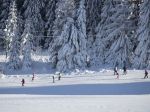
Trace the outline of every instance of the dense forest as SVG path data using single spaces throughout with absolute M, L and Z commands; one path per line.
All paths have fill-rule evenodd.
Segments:
M 71 70 L 78 68 L 83 68 L 94 66 L 100 67 L 107 66 L 113 67 L 116 66 L 121 67 L 126 66 L 129 68 L 146 69 L 150 69 L 150 0 L 0 0 L 0 50 L 1 52 L 5 51 L 9 60 L 7 64 L 7 68 L 15 70 L 23 68 L 27 69 L 32 67 L 32 60 L 31 56 L 33 52 L 38 51 L 38 49 L 48 50 L 47 51 L 49 55 L 49 61 L 53 67 L 59 71 L 63 72 Z M 21 55 L 24 58 L 20 58 Z

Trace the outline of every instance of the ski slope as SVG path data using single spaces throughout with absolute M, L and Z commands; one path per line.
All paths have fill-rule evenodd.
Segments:
M 71 73 L 65 74 L 61 74 L 62 79 L 58 82 L 58 76 L 55 72 L 48 68 L 48 66 L 45 62 L 47 57 L 40 62 L 40 58 L 44 57 L 34 57 L 35 59 L 33 64 L 33 68 L 30 72 L 24 71 L 11 72 L 6 70 L 7 75 L 0 74 L 0 112 L 150 112 L 150 106 L 149 108 L 150 100 L 150 78 L 146 79 L 143 79 L 144 75 L 144 70 L 128 70 L 128 75 L 123 75 L 123 71 L 119 69 L 120 78 L 116 79 L 117 76 L 113 75 L 113 71 L 110 69 L 83 70 L 77 70 Z M 24 87 L 21 86 L 21 81 L 23 77 L 26 83 Z M 35 74 L 35 79 L 36 80 L 32 81 L 32 72 L 36 73 Z M 52 76 L 55 76 L 55 83 L 53 83 Z M 1 64 L 5 64 L 5 60 L 1 60 Z
M 95 72 L 86 70 L 86 71 L 76 73 L 76 72 L 67 75 L 67 74 L 61 76 L 61 80 L 59 82 L 58 77 L 58 76 L 54 74 L 48 74 L 43 75 L 35 74 L 35 78 L 33 82 L 31 79 L 32 79 L 32 75 L 6 75 L 8 76 L 3 75 L 1 76 L 0 83 L 0 94 L 21 94 L 50 95 L 136 95 L 149 94 L 150 92 L 150 79 L 143 79 L 144 75 L 143 76 L 144 72 L 142 71 L 136 71 L 130 70 L 127 75 L 122 75 L 122 71 L 120 69 L 120 78 L 116 79 L 117 75 L 113 75 L 113 71 L 109 70 L 103 70 Z M 21 82 L 22 78 L 24 78 L 26 83 L 24 87 L 21 87 Z M 52 76 L 54 75 L 55 77 L 55 83 L 53 83 Z
M 149 103 L 150 105 L 150 79 L 143 79 L 143 75 L 144 71 L 130 70 L 127 75 L 122 75 L 122 71 L 120 69 L 120 78 L 118 79 L 113 75 L 113 71 L 109 70 L 91 71 L 86 71 L 80 72 L 75 72 L 71 74 L 64 74 L 59 82 L 55 74 L 55 83 L 52 82 L 52 77 L 54 74 L 35 74 L 35 80 L 31 82 L 32 74 L 24 75 L 1 75 L 0 82 L 0 106 L 1 112 L 50 112 L 48 111 L 57 112 L 115 112 L 150 112 Z M 23 78 L 27 81 L 24 87 L 21 87 L 21 79 Z

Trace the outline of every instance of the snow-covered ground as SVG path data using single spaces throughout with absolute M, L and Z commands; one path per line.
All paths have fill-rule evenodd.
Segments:
M 150 95 L 138 96 L 134 95 L 135 96 L 44 96 L 26 95 L 0 95 L 0 111 L 3 112 L 150 112 L 150 105 L 149 107 L 150 101 Z
M 58 77 L 57 75 L 51 74 L 45 74 L 43 75 L 35 74 L 35 79 L 34 81 L 30 80 L 32 79 L 32 75 L 31 74 L 27 75 L 10 75 L 4 76 L 6 75 L 1 75 L 0 82 L 0 93 L 7 94 L 31 94 L 52 95 L 101 95 L 130 95 L 145 94 L 149 94 L 150 92 L 150 79 L 143 79 L 144 75 L 143 71 L 134 71 L 130 70 L 127 75 L 122 75 L 122 71 L 120 71 L 120 78 L 118 79 L 115 78 L 118 77 L 113 75 L 113 71 L 109 70 L 101 70 L 103 71 L 99 71 L 95 72 L 93 71 L 76 72 L 67 75 L 67 74 L 60 76 L 62 77 L 60 81 L 58 81 Z M 26 83 L 25 82 L 25 87 L 21 87 L 21 82 L 22 78 L 24 78 Z M 52 76 L 54 75 L 55 77 L 55 83 L 53 83 Z
M 115 112 L 150 112 L 150 106 L 149 108 L 150 100 L 150 79 L 143 79 L 143 71 L 138 71 L 130 70 L 127 75 L 120 75 L 120 80 L 115 78 L 117 77 L 113 75 L 113 71 L 109 70 L 96 71 L 98 72 L 91 71 L 87 71 L 80 73 L 76 73 L 78 74 L 73 73 L 69 75 L 63 75 L 60 81 L 57 80 L 57 76 L 55 74 L 55 83 L 52 83 L 52 74 L 43 74 L 45 75 L 36 74 L 35 80 L 31 81 L 32 75 L 6 75 L 8 76 L 1 75 L 0 82 L 0 106 L 1 112 L 50 112 L 48 111 L 57 112 Z M 20 82 L 23 77 L 26 81 L 25 87 L 21 87 L 21 82 Z M 123 72 L 120 70 L 120 74 Z
M 60 81 L 58 81 L 58 77 L 55 72 L 51 72 L 47 70 L 48 65 L 42 63 L 46 58 L 43 60 L 41 60 L 40 64 L 36 64 L 40 61 L 36 60 L 38 61 L 32 65 L 34 65 L 35 79 L 34 81 L 31 81 L 32 77 L 32 71 L 23 74 L 22 75 L 23 71 L 9 73 L 9 75 L 0 75 L 0 112 L 60 112 L 150 112 L 150 106 L 149 108 L 150 100 L 150 79 L 143 79 L 144 75 L 144 70 L 128 70 L 128 75 L 122 75 L 122 70 L 119 70 L 120 78 L 118 79 L 113 75 L 113 71 L 108 69 L 90 70 L 81 71 L 77 70 L 69 74 L 62 74 L 62 77 Z M 23 77 L 26 82 L 24 87 L 21 86 L 21 81 Z M 55 77 L 55 83 L 52 82 L 52 78 L 53 74 Z M 40 59 L 40 57 L 36 57 L 36 59 Z

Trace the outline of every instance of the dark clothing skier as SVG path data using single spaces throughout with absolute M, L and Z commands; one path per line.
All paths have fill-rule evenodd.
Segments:
M 58 75 L 58 80 L 62 79 L 61 78 L 60 72 Z
M 116 76 L 117 74 L 117 79 L 119 79 L 119 73 L 117 71 Z
M 35 77 L 34 73 L 33 72 L 32 81 L 33 81 Z
M 127 73 L 127 69 L 125 65 L 123 68 L 123 74 L 126 75 Z
M 25 79 L 21 79 L 23 80 L 20 82 L 22 82 L 22 86 L 24 86 L 25 82 Z
M 53 83 L 55 83 L 55 77 L 53 76 L 52 75 Z
M 148 78 L 148 72 L 149 71 L 145 70 L 145 74 L 144 79 L 147 78 Z
M 117 75 L 117 67 L 115 67 L 114 70 L 114 75 Z

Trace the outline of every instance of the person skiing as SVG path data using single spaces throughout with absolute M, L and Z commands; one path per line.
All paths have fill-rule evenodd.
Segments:
M 61 78 L 61 74 L 59 72 L 58 76 L 58 80 L 62 79 Z
M 119 73 L 117 72 L 116 71 L 117 79 L 119 79 Z
M 25 82 L 25 79 L 21 79 L 23 80 L 20 82 L 22 82 L 22 86 L 24 86 Z
M 33 81 L 35 77 L 34 73 L 33 71 L 32 81 Z
M 147 78 L 148 78 L 148 72 L 145 68 L 145 74 L 144 79 Z
M 55 77 L 53 76 L 52 75 L 53 83 L 55 83 Z
M 123 68 L 123 74 L 126 75 L 127 73 L 127 69 L 125 65 Z
M 114 71 L 114 75 L 117 75 L 117 66 L 115 66 Z

